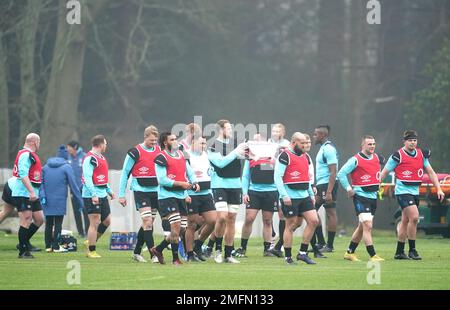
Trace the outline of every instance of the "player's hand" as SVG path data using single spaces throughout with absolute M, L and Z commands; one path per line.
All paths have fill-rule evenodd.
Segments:
M 284 197 L 283 200 L 284 205 L 288 206 L 292 206 L 292 202 L 290 198 L 291 197 Z
M 317 190 L 316 186 L 312 186 L 312 189 L 315 196 L 317 196 Z
M 244 195 L 243 198 L 243 203 L 247 205 L 251 202 L 250 201 L 249 195 Z
M 316 201 L 315 196 L 312 196 L 310 197 L 313 205 L 315 205 Z
M 351 189 L 347 191 L 348 197 L 351 198 L 355 195 L 355 191 L 352 189 Z
M 201 189 L 199 184 L 198 183 L 194 183 L 193 185 L 192 183 L 192 188 L 195 192 L 199 192 Z
M 325 200 L 327 204 L 331 204 L 333 203 L 332 194 L 331 192 L 327 192 L 326 195 Z
M 443 201 L 445 197 L 445 194 L 444 193 L 441 189 L 437 191 L 437 196 L 440 202 L 444 202 Z
M 111 192 L 110 196 L 111 200 L 113 200 L 117 198 L 116 194 L 113 192 Z
M 189 196 L 188 195 L 185 199 L 185 201 L 187 204 L 191 204 L 192 202 L 192 198 Z
M 97 196 L 93 196 L 91 199 L 93 204 L 96 205 L 100 204 L 99 203 L 99 198 Z
M 34 192 L 30 193 L 29 197 L 29 201 L 33 202 L 37 200 L 38 198 Z
M 127 203 L 126 198 L 122 197 L 119 197 L 119 200 L 118 200 L 120 204 L 124 207 L 126 207 Z
M 184 190 L 188 190 L 192 188 L 192 184 L 188 182 L 181 182 L 181 186 Z
M 243 157 L 241 158 L 245 157 L 245 154 L 246 150 L 248 147 L 247 143 L 243 142 L 244 143 L 240 143 L 236 148 L 236 151 L 238 155 L 238 157 Z

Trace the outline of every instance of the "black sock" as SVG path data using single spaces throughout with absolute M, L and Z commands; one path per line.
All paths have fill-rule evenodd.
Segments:
M 247 247 L 248 239 L 243 239 L 242 237 L 241 242 L 241 248 L 245 250 L 247 249 Z
M 269 242 L 265 242 L 263 243 L 264 247 L 264 251 L 268 251 L 270 247 L 271 243 Z
M 194 251 L 199 252 L 201 252 L 201 248 L 203 244 L 203 241 L 201 241 L 198 239 L 194 241 Z
M 291 249 L 293 248 L 285 248 L 287 247 L 284 248 L 285 252 L 285 257 L 291 257 Z
M 154 230 L 144 230 L 143 233 L 143 237 L 145 242 L 148 249 L 150 249 L 154 246 L 153 231 Z
M 353 254 L 358 246 L 359 243 L 358 243 L 351 241 L 348 248 L 347 253 L 352 254 Z
M 308 249 L 308 244 L 302 243 L 301 242 L 300 251 L 301 252 L 302 252 L 306 253 Z
M 311 244 L 313 250 L 316 250 L 317 239 L 316 236 L 315 232 L 314 232 L 311 238 L 310 244 Z
M 370 257 L 374 257 L 372 256 L 376 255 L 376 253 L 373 245 L 368 245 L 370 246 L 366 246 L 367 251 Z
M 19 254 L 21 254 L 27 251 L 27 244 L 28 238 L 27 240 L 28 233 L 28 229 L 20 225 L 18 233 L 19 245 Z
M 397 243 L 397 247 L 396 254 L 400 254 L 404 253 L 405 242 L 402 242 L 398 241 Z
M 175 261 L 179 259 L 178 255 L 178 251 L 179 243 L 177 242 L 175 243 L 171 243 L 171 247 L 173 259 L 173 261 Z
M 89 251 L 91 252 L 96 251 L 96 245 L 89 245 Z
M 156 248 L 157 251 L 161 252 L 170 244 L 166 239 L 165 237 L 161 242 Z M 178 247 L 177 250 L 178 252 Z
M 275 249 L 280 250 L 283 245 L 284 241 L 283 239 L 285 227 L 285 220 L 280 220 L 279 223 L 279 239 L 276 245 L 275 244 Z
M 169 220 L 167 219 L 163 219 L 162 222 L 162 227 L 164 232 L 169 232 L 171 231 L 170 224 Z
M 225 245 L 225 253 L 224 258 L 227 258 L 231 256 L 231 253 L 233 249 L 233 246 L 229 246 Z
M 101 235 L 104 234 L 105 231 L 107 230 L 108 226 L 104 225 L 102 221 L 98 226 L 97 231 L 97 233 Z
M 27 238 L 27 243 L 29 243 L 29 241 L 39 228 L 39 226 L 38 226 L 33 223 L 32 222 L 28 229 Z
M 141 254 L 143 243 L 144 245 L 144 237 L 143 235 L 144 231 L 142 227 L 141 226 L 137 234 L 137 240 L 134 251 L 134 254 Z
M 336 232 L 329 231 L 328 234 L 328 239 L 327 246 L 332 249 L 333 249 L 334 240 Z
M 223 237 L 216 237 L 216 251 L 222 251 L 222 247 Z
M 215 243 L 216 243 L 216 240 L 209 239 L 207 246 L 212 249 L 213 248 Z
M 414 250 L 415 250 L 415 240 L 408 240 L 409 246 L 409 251 Z
M 315 230 L 315 234 L 317 238 L 317 243 L 318 241 L 319 245 L 324 245 L 326 244 L 323 233 L 322 228 L 322 226 L 320 225 L 318 226 L 317 226 Z

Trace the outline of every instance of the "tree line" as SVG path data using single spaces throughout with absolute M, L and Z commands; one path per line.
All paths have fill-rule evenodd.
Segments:
M 358 150 L 360 136 L 368 132 L 376 137 L 380 151 L 387 155 L 400 145 L 402 131 L 409 128 L 418 130 L 422 144 L 433 149 L 433 164 L 437 171 L 450 172 L 449 122 L 450 70 L 450 0 L 381 0 L 381 25 L 368 25 L 366 0 L 258 0 L 252 1 L 230 0 L 186 0 L 182 1 L 132 0 L 80 0 L 81 12 L 80 24 L 68 24 L 66 18 L 68 11 L 65 0 L 3 0 L 0 5 L 0 167 L 11 167 L 13 159 L 27 132 L 39 132 L 42 139 L 41 153 L 44 158 L 54 154 L 58 145 L 75 138 L 88 148 L 89 138 L 98 133 L 105 134 L 110 143 L 109 155 L 113 167 L 120 168 L 124 151 L 142 139 L 142 131 L 150 122 L 162 129 L 169 129 L 173 123 L 192 122 L 194 115 L 202 115 L 205 123 L 228 117 L 233 123 L 285 123 L 289 132 L 300 130 L 311 132 L 315 125 L 326 123 L 331 125 L 333 138 L 344 157 Z

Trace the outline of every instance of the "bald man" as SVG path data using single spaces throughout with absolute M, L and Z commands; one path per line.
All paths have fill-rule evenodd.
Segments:
M 314 194 L 310 183 L 309 168 L 310 159 L 305 152 L 308 143 L 304 134 L 297 132 L 293 134 L 289 147 L 281 153 L 275 165 L 274 178 L 275 183 L 280 196 L 280 201 L 283 214 L 286 219 L 286 226 L 283 234 L 285 254 L 285 260 L 287 264 L 292 265 L 297 263 L 291 257 L 293 234 L 299 223 L 304 218 L 307 224 L 303 234 L 303 238 L 297 260 L 301 260 L 308 264 L 316 264 L 307 254 L 308 245 L 319 221 L 314 205 L 315 201 Z
M 39 149 L 40 143 L 40 137 L 35 133 L 31 133 L 26 136 L 24 147 L 18 153 L 14 163 L 13 176 L 16 180 L 12 183 L 11 194 L 13 198 L 14 205 L 19 213 L 20 223 L 18 234 L 19 243 L 18 247 L 19 253 L 19 258 L 26 259 L 34 258 L 30 251 L 31 246 L 30 243 L 31 238 L 43 223 L 43 214 L 41 205 L 39 199 L 39 188 L 41 184 L 42 176 L 42 169 L 39 157 L 36 153 Z

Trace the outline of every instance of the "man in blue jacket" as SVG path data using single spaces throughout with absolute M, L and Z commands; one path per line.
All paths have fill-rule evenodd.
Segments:
M 77 141 L 71 141 L 66 144 L 67 155 L 66 160 L 72 167 L 76 183 L 81 192 L 82 187 L 82 183 L 81 179 L 82 173 L 82 165 L 83 159 L 86 154 L 81 147 Z M 82 238 L 86 235 L 89 227 L 89 220 L 86 209 L 83 208 L 81 212 L 76 208 L 76 197 L 73 191 L 72 192 L 71 198 L 73 209 L 77 230 L 79 234 Z M 82 225 L 84 220 L 84 226 Z
M 66 204 L 69 185 L 74 197 L 75 202 L 74 207 L 74 211 L 79 214 L 83 207 L 83 203 L 80 190 L 76 182 L 72 168 L 63 157 L 62 152 L 58 152 L 59 157 L 52 157 L 48 159 L 46 164 L 43 168 L 43 180 L 40 192 L 40 198 L 46 220 L 45 233 L 46 252 L 63 252 L 58 243 L 61 233 L 63 219 L 66 214 Z

